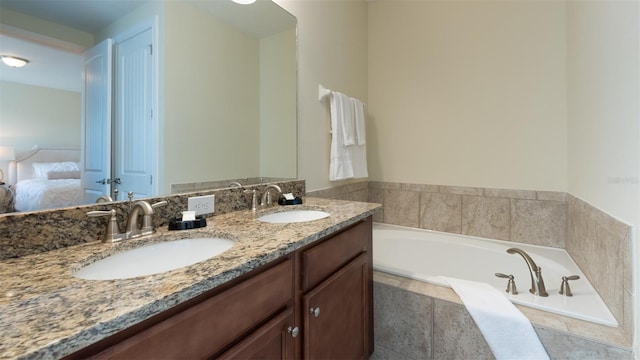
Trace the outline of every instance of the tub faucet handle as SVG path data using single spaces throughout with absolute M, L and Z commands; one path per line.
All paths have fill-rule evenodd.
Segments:
M 515 278 L 512 274 L 508 275 L 501 273 L 495 273 L 495 276 L 501 278 L 507 278 L 508 280 L 506 291 L 506 292 L 511 294 L 513 295 L 517 295 L 518 293 L 515 282 Z
M 571 276 L 563 276 L 562 278 L 562 282 L 560 288 L 559 294 L 570 297 L 573 296 L 568 281 L 573 280 L 577 280 L 581 278 L 577 275 L 573 275 Z

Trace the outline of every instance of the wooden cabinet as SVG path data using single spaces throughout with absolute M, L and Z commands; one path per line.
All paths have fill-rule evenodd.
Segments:
M 367 359 L 369 355 L 368 350 L 368 329 L 369 323 L 368 300 L 366 296 L 368 292 L 366 255 L 363 254 L 345 266 L 327 280 L 304 296 L 304 308 L 308 310 L 304 314 L 304 354 L 306 359 Z
M 354 226 L 308 249 L 301 252 L 302 272 L 302 287 L 301 315 L 304 326 L 302 351 L 304 359 L 367 359 L 373 351 L 373 331 L 371 240 L 371 223 L 370 219 Z
M 123 359 L 142 358 L 172 358 L 195 359 L 211 358 L 228 359 L 295 359 L 303 357 L 309 359 L 366 359 L 373 351 L 373 332 L 371 230 L 371 217 L 345 230 L 325 238 L 222 286 L 73 354 L 67 358 Z
M 299 330 L 294 324 L 294 314 L 293 309 L 288 309 L 244 339 L 237 345 L 219 357 L 219 359 L 229 360 L 236 359 L 295 359 L 294 342 L 294 336 L 298 336 Z
M 238 340 L 253 336 L 257 337 L 271 327 L 280 326 L 285 328 L 285 321 L 290 321 L 289 326 L 293 326 L 293 318 L 281 315 L 293 312 L 293 268 L 293 260 L 287 258 L 276 265 L 263 270 L 257 274 L 221 292 L 214 294 L 195 304 L 190 304 L 183 310 L 173 314 L 160 314 L 161 319 L 149 319 L 156 323 L 150 326 L 143 323 L 140 327 L 145 327 L 142 331 L 132 328 L 105 340 L 87 349 L 71 356 L 71 358 L 80 358 L 91 357 L 99 359 L 179 358 L 188 359 L 200 359 L 218 356 L 237 344 Z M 288 342 L 289 352 L 294 353 L 293 342 Z M 275 324 L 268 321 L 280 320 Z

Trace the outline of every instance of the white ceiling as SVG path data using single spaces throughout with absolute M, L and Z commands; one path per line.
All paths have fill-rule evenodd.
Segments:
M 76 29 L 91 33 L 96 33 L 111 23 L 149 1 L 161 1 L 159 0 L 0 0 L 0 6 L 9 9 L 41 18 L 49 21 L 66 25 Z M 254 4 L 246 5 L 241 5 L 228 0 L 172 0 L 176 1 L 188 1 L 201 8 L 212 13 L 217 17 L 255 36 L 262 37 L 272 35 L 295 26 L 296 19 L 270 0 L 257 0 Z
M 5 35 L 0 33 L 0 54 L 17 56 L 31 61 L 23 68 L 12 68 L 0 62 L 0 80 L 60 89 L 81 92 L 81 80 L 82 58 L 80 54 L 68 52 Z
M 73 91 L 81 91 L 81 55 L 63 51 L 58 48 L 36 44 L 23 40 L 17 34 L 5 33 L 0 35 L 0 54 L 12 55 L 28 59 L 30 63 L 22 68 L 12 68 L 0 63 L 0 80 L 18 82 Z M 24 13 L 90 33 L 96 33 L 116 20 L 147 2 L 147 0 L 0 0 L 0 7 Z M 243 31 L 258 37 L 268 36 L 295 27 L 296 21 L 294 17 L 269 0 L 260 0 L 250 5 L 240 5 L 228 0 L 173 0 L 177 1 L 189 1 L 204 10 L 210 12 L 220 19 L 237 27 Z
M 11 10 L 30 15 L 53 22 L 66 25 L 73 28 L 87 32 L 92 33 L 99 31 L 119 18 L 145 3 L 145 1 L 137 0 L 24 0 L 0 0 L 0 6 Z

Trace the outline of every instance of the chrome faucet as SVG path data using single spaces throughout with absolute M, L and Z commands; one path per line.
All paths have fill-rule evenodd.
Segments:
M 89 217 L 96 217 L 109 216 L 109 220 L 106 229 L 105 234 L 102 241 L 105 243 L 111 243 L 120 241 L 125 239 L 125 234 L 120 232 L 120 229 L 117 220 L 116 213 L 116 209 L 102 211 L 100 210 L 86 212 Z
M 269 185 L 264 188 L 261 200 L 261 206 L 266 206 L 271 205 L 272 200 L 271 198 L 271 194 L 270 190 L 274 189 L 274 190 L 278 192 L 278 194 L 282 194 L 282 190 L 279 186 L 275 184 L 270 184 L 272 185 Z
M 251 210 L 255 213 L 257 210 L 257 198 L 258 194 L 256 189 L 247 189 L 242 191 L 245 194 L 250 194 L 252 195 L 252 199 L 251 202 L 252 203 Z
M 155 207 L 166 205 L 167 201 L 163 201 L 150 205 L 147 201 L 141 200 L 133 204 L 129 213 L 128 219 L 125 231 L 125 237 L 129 239 L 151 234 L 155 231 L 152 224 L 152 217 Z M 143 214 L 143 220 L 141 226 L 138 226 L 138 218 L 141 210 Z
M 529 292 L 537 296 L 546 297 L 548 296 L 542 275 L 542 270 L 526 252 L 520 249 L 516 248 L 511 248 L 507 249 L 507 253 L 512 254 L 516 253 L 522 256 L 526 263 L 529 269 L 532 283 L 531 288 Z
M 238 187 L 242 188 L 243 186 L 239 182 L 235 181 L 231 182 L 228 186 L 229 187 Z

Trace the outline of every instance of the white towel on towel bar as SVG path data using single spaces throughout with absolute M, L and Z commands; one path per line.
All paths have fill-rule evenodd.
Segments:
M 345 113 L 344 108 L 345 103 L 351 106 L 351 103 L 346 96 L 337 92 L 331 92 L 331 98 L 330 105 L 332 134 L 330 168 L 330 180 L 338 180 L 350 178 L 354 177 L 353 166 L 351 160 L 351 151 L 345 143 L 344 122 L 343 117 Z M 342 100 L 346 98 L 347 102 Z
M 353 103 L 354 119 L 355 123 L 356 143 L 358 145 L 365 145 L 366 143 L 365 119 L 364 104 L 359 99 L 354 98 L 350 98 L 351 102 Z
M 361 128 L 358 133 L 356 122 L 356 109 L 354 103 L 354 99 L 338 92 L 331 92 L 330 110 L 331 114 L 332 139 L 331 144 L 330 175 L 329 177 L 331 181 L 354 178 L 368 177 L 366 154 L 366 148 L 363 140 L 366 136 L 364 128 L 364 109 L 362 105 L 361 110 Z
M 354 108 L 351 97 L 338 92 L 333 92 L 331 102 L 331 106 L 337 108 L 337 125 L 342 128 L 342 144 L 347 146 L 356 144 L 356 129 Z

